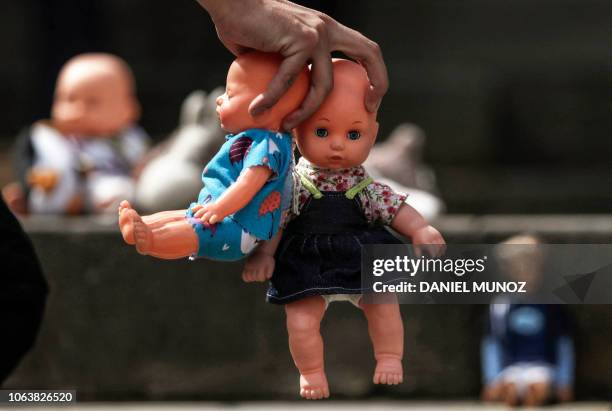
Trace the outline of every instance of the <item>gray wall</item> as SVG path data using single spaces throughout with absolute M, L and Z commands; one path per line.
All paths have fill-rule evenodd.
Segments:
M 606 212 L 612 199 L 610 190 L 601 189 L 612 184 L 612 171 L 608 165 L 612 152 L 612 52 L 608 43 L 612 35 L 612 3 L 599 0 L 515 0 L 509 1 L 387 0 L 374 2 L 364 1 L 306 1 L 381 43 L 390 74 L 391 88 L 380 112 L 382 140 L 395 125 L 409 120 L 422 126 L 430 137 L 426 155 L 438 173 L 442 193 L 453 212 Z M 155 137 L 162 137 L 175 126 L 180 102 L 188 92 L 196 88 L 210 89 L 222 83 L 231 56 L 219 43 L 209 19 L 194 0 L 167 2 L 128 1 L 84 2 L 77 0 L 9 0 L 0 4 L 0 48 L 2 55 L 0 94 L 0 138 L 9 138 L 28 122 L 47 115 L 54 77 L 65 58 L 84 50 L 104 50 L 120 54 L 127 59 L 135 71 L 144 108 L 143 124 Z

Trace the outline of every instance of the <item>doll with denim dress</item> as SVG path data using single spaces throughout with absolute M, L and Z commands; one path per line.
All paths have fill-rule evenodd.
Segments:
M 362 167 L 375 140 L 378 129 L 376 114 L 368 112 L 363 104 L 369 82 L 365 71 L 359 64 L 346 60 L 334 60 L 333 65 L 334 87 L 316 113 L 295 129 L 297 147 L 303 156 L 296 167 L 296 207 L 289 213 L 282 237 L 261 244 L 247 260 L 243 274 L 245 281 L 261 281 L 271 276 L 266 299 L 271 303 L 284 305 L 286 311 L 290 350 L 300 374 L 300 395 L 307 399 L 320 399 L 330 396 L 324 368 L 323 343 L 319 328 L 329 302 L 335 300 L 348 300 L 364 311 L 377 363 L 373 378 L 373 383 L 394 385 L 402 382 L 403 326 L 397 299 L 392 298 L 382 305 L 363 302 L 361 283 L 361 246 L 365 244 L 386 244 L 399 242 L 384 227 L 389 226 L 404 236 L 411 237 L 413 244 L 429 250 L 429 254 L 436 254 L 443 249 L 444 240 L 438 231 L 427 223 L 419 213 L 404 202 L 405 196 L 394 192 L 387 186 L 373 181 Z
M 277 234 L 283 212 L 290 202 L 292 180 L 286 178 L 293 163 L 292 139 L 291 134 L 280 131 L 283 118 L 298 108 L 307 93 L 309 83 L 307 67 L 301 72 L 287 92 L 274 107 L 255 117 L 250 115 L 248 109 L 252 101 L 266 90 L 268 84 L 277 72 L 282 60 L 280 56 L 257 52 L 251 52 L 237 57 L 228 71 L 226 92 L 217 99 L 217 112 L 223 129 L 230 133 L 220 150 L 205 167 L 202 176 L 204 185 L 196 202 L 191 204 L 187 210 L 166 211 L 142 217 L 125 201 L 119 208 L 119 224 L 124 240 L 129 244 L 135 245 L 138 252 L 164 259 L 173 259 L 185 257 L 203 257 L 216 260 L 229 261 L 238 260 L 249 254 L 259 241 L 271 239 Z

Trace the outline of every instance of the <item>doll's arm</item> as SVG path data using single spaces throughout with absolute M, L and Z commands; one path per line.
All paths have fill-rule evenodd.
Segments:
M 497 401 L 500 396 L 500 390 L 501 386 L 498 378 L 503 368 L 503 348 L 500 340 L 492 335 L 486 335 L 481 342 L 481 348 L 480 352 L 481 356 L 481 362 L 483 383 L 483 387 L 481 395 L 484 401 Z
M 564 335 L 557 338 L 555 342 L 556 346 L 556 364 L 555 381 L 557 388 L 558 399 L 562 402 L 572 401 L 573 397 L 574 375 L 575 362 L 574 349 L 572 338 Z
M 400 207 L 397 213 L 391 223 L 391 227 L 403 235 L 411 238 L 417 255 L 421 255 L 421 247 L 418 245 L 423 245 L 427 253 L 431 256 L 439 256 L 444 252 L 444 248 L 445 242 L 441 234 L 435 228 L 428 224 L 424 218 L 412 207 L 407 204 L 403 203 Z
M 199 207 L 193 207 L 194 217 L 202 219 L 202 221 L 212 224 L 222 221 L 225 217 L 238 211 L 247 205 L 252 199 L 261 189 L 272 174 L 272 170 L 266 166 L 253 166 L 244 170 L 238 178 L 215 202 Z
M 245 282 L 261 282 L 265 281 L 271 277 L 273 273 L 275 264 L 274 256 L 282 235 L 282 229 L 280 229 L 272 239 L 263 242 L 254 250 L 252 254 L 247 257 L 243 271 L 242 277 Z

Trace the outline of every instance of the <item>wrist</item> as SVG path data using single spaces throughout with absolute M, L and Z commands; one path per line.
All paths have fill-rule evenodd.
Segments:
M 220 21 L 231 15 L 235 10 L 247 10 L 244 8 L 250 5 L 247 3 L 252 3 L 252 0 L 197 0 L 200 5 L 205 8 L 208 13 L 215 24 Z
M 255 254 L 256 253 L 260 255 L 269 257 L 274 258 L 274 256 L 275 252 L 271 250 L 266 250 L 264 245 L 255 250 Z

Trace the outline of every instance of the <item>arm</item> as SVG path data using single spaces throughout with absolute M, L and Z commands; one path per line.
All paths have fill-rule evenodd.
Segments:
M 499 335 L 505 321 L 505 316 L 508 310 L 500 310 L 498 305 L 492 304 L 489 308 L 489 313 L 487 317 L 487 329 L 481 343 L 480 351 L 481 359 L 481 368 L 483 385 L 482 394 L 483 401 L 499 401 L 502 397 L 503 386 L 499 378 L 505 365 L 504 360 L 505 355 L 504 350 L 504 346 Z
M 421 249 L 417 246 L 423 245 L 428 255 L 435 256 L 439 256 L 444 252 L 444 248 L 445 242 L 441 234 L 435 228 L 428 224 L 422 216 L 412 207 L 403 202 L 391 223 L 391 227 L 404 236 L 411 237 L 415 248 L 416 255 L 421 255 Z
M 267 52 L 276 52 L 283 55 L 284 60 L 277 74 L 271 81 L 266 91 L 254 99 L 249 109 L 252 115 L 257 115 L 272 107 L 284 94 L 291 85 L 292 81 L 308 61 L 312 62 L 312 86 L 301 107 L 285 119 L 284 128 L 290 130 L 307 118 L 317 109 L 332 88 L 332 67 L 330 55 L 332 51 L 341 51 L 365 67 L 372 86 L 366 92 L 365 103 L 368 110 L 372 112 L 376 111 L 388 87 L 388 76 L 380 48 L 377 44 L 356 31 L 344 26 L 325 14 L 285 0 L 197 0 L 211 16 L 220 40 L 233 54 L 238 55 L 252 49 Z
M 501 342 L 491 335 L 486 335 L 481 344 L 481 362 L 483 383 L 482 398 L 485 401 L 496 401 L 500 399 L 502 385 L 499 384 L 498 377 L 503 369 L 503 352 Z
M 481 352 L 482 372 L 483 382 L 485 386 L 489 386 L 494 382 L 501 372 L 503 368 L 503 362 L 502 347 L 500 341 L 490 335 L 484 337 L 481 346 Z
M 212 224 L 221 221 L 227 216 L 236 212 L 246 206 L 261 189 L 272 173 L 272 170 L 266 166 L 255 166 L 245 169 L 235 182 L 213 203 L 198 207 L 193 207 L 194 216 Z
M 573 341 L 569 336 L 564 335 L 557 338 L 556 343 L 556 362 L 555 381 L 559 399 L 561 402 L 571 401 L 573 397 L 574 371 L 575 363 Z
M 275 263 L 274 256 L 282 235 L 282 229 L 279 229 L 276 235 L 270 240 L 262 242 L 254 252 L 247 257 L 243 271 L 242 277 L 245 282 L 262 282 L 270 278 L 274 270 Z

